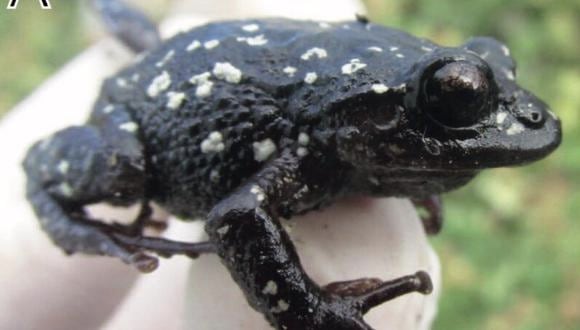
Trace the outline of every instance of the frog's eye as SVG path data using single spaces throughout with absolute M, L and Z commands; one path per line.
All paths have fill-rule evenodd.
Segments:
M 491 71 L 467 61 L 453 61 L 438 66 L 427 71 L 423 77 L 422 86 L 422 92 L 419 100 L 427 114 L 437 121 L 444 125 L 452 127 L 465 127 L 473 125 L 489 114 L 495 101 L 495 93 Z

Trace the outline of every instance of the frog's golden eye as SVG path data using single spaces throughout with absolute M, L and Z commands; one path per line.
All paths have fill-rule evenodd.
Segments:
M 434 68 L 426 72 L 422 82 L 421 105 L 429 116 L 444 125 L 452 127 L 465 127 L 473 125 L 489 114 L 495 102 L 496 95 L 490 70 L 485 69 L 468 61 L 452 61 Z

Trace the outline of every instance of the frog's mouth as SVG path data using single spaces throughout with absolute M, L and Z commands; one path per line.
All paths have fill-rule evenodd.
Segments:
M 368 183 L 371 193 L 378 195 L 382 195 L 422 197 L 426 197 L 430 195 L 443 193 L 455 189 L 464 185 L 476 176 L 479 172 L 478 170 L 432 170 L 423 169 L 419 170 L 415 169 L 395 169 L 381 172 L 376 172 L 368 176 Z

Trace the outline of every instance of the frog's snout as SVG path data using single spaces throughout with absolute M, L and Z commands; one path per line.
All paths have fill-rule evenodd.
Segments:
M 511 106 L 511 112 L 514 118 L 514 123 L 521 125 L 527 130 L 538 132 L 532 134 L 542 134 L 551 137 L 556 140 L 560 141 L 561 129 L 560 121 L 555 113 L 551 111 L 548 105 L 533 95 L 526 93 L 522 93 Z
M 509 146 L 509 150 L 517 150 L 523 160 L 531 161 L 543 158 L 554 150 L 560 145 L 562 137 L 561 123 L 557 116 L 551 111 L 548 105 L 530 93 L 524 91 L 517 94 L 513 100 L 498 111 L 495 118 L 495 122 L 500 135 L 504 136 L 505 142 Z

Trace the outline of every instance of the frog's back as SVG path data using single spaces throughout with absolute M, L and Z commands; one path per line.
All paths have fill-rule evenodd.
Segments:
M 312 95 L 316 95 L 319 102 L 329 102 L 323 98 L 340 98 L 336 84 L 349 85 L 355 80 L 360 85 L 382 82 L 393 85 L 398 78 L 396 61 L 414 60 L 426 51 L 426 43 L 397 30 L 355 22 L 329 24 L 278 19 L 212 23 L 178 35 L 105 83 L 101 97 L 95 108 L 95 113 L 118 103 L 128 110 L 137 126 L 145 149 L 153 196 L 175 213 L 190 216 L 202 215 L 218 200 L 222 198 L 259 169 L 267 159 L 288 148 L 298 148 L 298 133 L 310 133 L 310 128 L 295 114 L 305 110 L 305 104 L 320 112 Z M 360 65 L 353 64 L 353 74 L 346 74 L 343 67 L 355 59 L 368 67 L 355 75 Z

